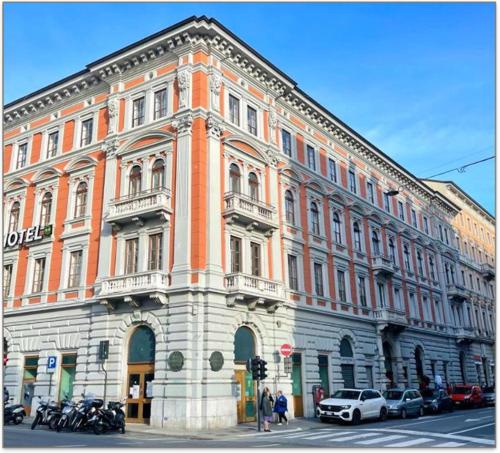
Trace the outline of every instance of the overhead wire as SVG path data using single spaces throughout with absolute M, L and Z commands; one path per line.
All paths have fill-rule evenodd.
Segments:
M 464 173 L 466 168 L 495 158 L 497 156 L 491 156 L 486 158 L 466 164 L 462 166 L 458 167 L 442 172 L 429 176 L 422 179 L 429 179 L 446 174 L 451 172 L 456 171 L 460 173 Z

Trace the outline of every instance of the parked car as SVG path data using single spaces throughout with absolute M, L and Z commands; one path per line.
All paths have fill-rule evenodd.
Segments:
M 482 390 L 484 402 L 486 406 L 494 406 L 495 404 L 496 397 L 495 392 L 495 387 L 493 386 L 485 386 Z
M 452 390 L 451 397 L 455 404 L 455 406 L 468 407 L 466 408 L 477 407 L 483 407 L 485 404 L 481 389 L 478 385 L 469 385 L 458 385 L 454 386 Z
M 450 396 L 444 390 L 440 389 L 437 390 L 433 389 L 426 389 L 421 392 L 423 398 L 424 404 L 424 411 L 427 413 L 439 413 L 443 411 L 447 411 L 452 412 L 454 409 L 454 403 Z
M 354 425 L 359 424 L 361 420 L 372 418 L 377 418 L 382 421 L 387 418 L 387 404 L 385 399 L 378 390 L 368 389 L 363 390 L 357 389 L 343 389 L 335 392 L 330 398 L 320 401 L 318 412 L 319 417 L 322 422 L 329 420 L 338 420 L 348 422 Z
M 424 414 L 424 401 L 419 391 L 415 389 L 408 389 L 404 390 L 396 389 L 391 389 L 384 391 L 383 395 L 387 402 L 389 416 L 393 416 L 400 417 L 404 419 L 408 416 L 418 416 Z

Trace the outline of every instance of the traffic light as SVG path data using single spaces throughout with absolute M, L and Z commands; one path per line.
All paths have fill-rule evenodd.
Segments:
M 284 370 L 285 374 L 290 374 L 292 371 L 292 361 L 290 357 L 285 357 L 284 362 Z
M 260 380 L 265 380 L 267 377 L 267 361 L 261 359 L 259 363 L 259 370 Z
M 251 366 L 252 376 L 253 380 L 259 380 L 260 378 L 260 357 L 257 356 L 251 360 Z

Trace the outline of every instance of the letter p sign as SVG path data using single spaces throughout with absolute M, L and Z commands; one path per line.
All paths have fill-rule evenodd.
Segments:
M 48 357 L 47 366 L 47 372 L 50 373 L 54 373 L 57 365 L 57 357 L 55 356 L 50 356 Z

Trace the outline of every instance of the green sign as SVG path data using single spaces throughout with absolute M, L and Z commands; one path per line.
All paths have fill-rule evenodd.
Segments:
M 182 352 L 178 351 L 174 351 L 169 355 L 168 362 L 171 371 L 180 371 L 183 367 L 184 362 L 184 358 Z

